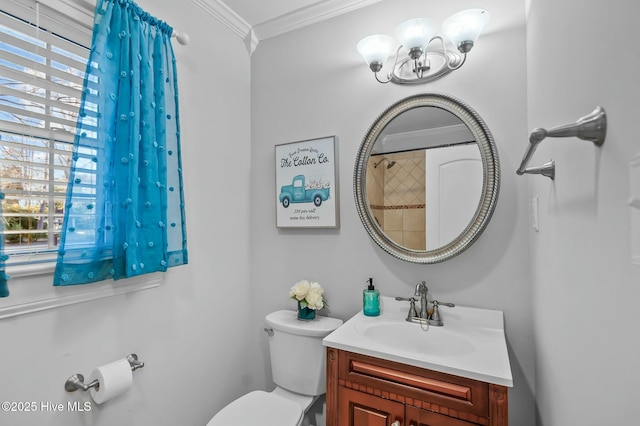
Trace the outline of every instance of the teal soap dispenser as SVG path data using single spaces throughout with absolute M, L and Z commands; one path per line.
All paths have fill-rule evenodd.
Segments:
M 373 283 L 373 279 L 369 277 L 367 288 L 363 292 L 363 312 L 365 316 L 380 316 L 380 296 L 379 291 L 375 289 Z

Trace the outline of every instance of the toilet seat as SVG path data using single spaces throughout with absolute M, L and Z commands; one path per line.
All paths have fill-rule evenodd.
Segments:
M 207 423 L 207 426 L 247 426 L 251 425 L 272 426 L 297 426 L 302 420 L 304 413 L 300 405 L 295 402 L 269 392 L 259 391 L 253 391 L 235 400 L 221 410 Z

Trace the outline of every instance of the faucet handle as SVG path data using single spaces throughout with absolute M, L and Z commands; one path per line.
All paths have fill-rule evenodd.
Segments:
M 442 326 L 443 324 L 442 318 L 440 314 L 439 307 L 441 305 L 450 307 L 454 307 L 456 306 L 452 303 L 443 303 L 436 300 L 434 300 L 431 302 L 433 305 L 433 311 L 430 317 L 430 324 L 437 326 Z
M 407 319 L 408 320 L 413 317 L 418 317 L 417 310 L 416 312 L 415 302 L 418 300 L 413 297 L 408 298 L 400 297 L 396 297 L 395 300 L 402 301 L 408 301 L 410 302 L 410 306 L 408 314 Z
M 440 305 L 450 307 L 455 307 L 455 304 L 451 303 L 448 303 L 440 302 L 437 300 L 433 300 L 431 303 L 436 307 Z

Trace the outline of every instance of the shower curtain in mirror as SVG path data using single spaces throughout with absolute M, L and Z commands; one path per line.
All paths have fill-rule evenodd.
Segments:
M 83 97 L 78 120 L 62 231 L 54 280 L 56 286 L 83 284 L 108 279 L 119 279 L 167 269 L 187 262 L 186 230 L 182 178 L 176 64 L 171 43 L 172 28 L 144 11 L 131 0 L 97 0 L 92 45 L 85 77 Z

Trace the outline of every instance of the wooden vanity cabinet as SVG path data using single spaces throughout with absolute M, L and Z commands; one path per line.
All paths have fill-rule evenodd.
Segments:
M 404 404 L 347 388 L 343 387 L 339 387 L 338 392 L 338 407 L 339 419 L 337 424 L 342 425 L 375 426 L 390 426 L 393 422 L 398 421 L 402 424 L 405 413 L 405 408 Z
M 474 425 L 493 426 L 508 426 L 508 396 L 506 387 L 359 354 L 327 347 L 327 426 L 470 426 Z

